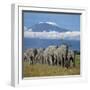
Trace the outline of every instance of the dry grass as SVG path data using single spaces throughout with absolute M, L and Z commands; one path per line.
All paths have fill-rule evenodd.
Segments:
M 42 65 L 40 64 L 30 65 L 26 62 L 24 62 L 24 64 L 23 73 L 24 77 L 33 77 L 46 76 L 57 76 L 70 75 L 79 75 L 80 73 L 80 56 L 78 56 L 80 55 L 76 56 L 76 67 L 74 68 L 75 67 L 70 68 L 66 69 L 68 68 L 63 68 L 59 66 L 51 66 L 43 64 Z

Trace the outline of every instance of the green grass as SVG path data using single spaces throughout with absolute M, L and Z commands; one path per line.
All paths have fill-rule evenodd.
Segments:
M 76 65 L 80 65 L 80 55 L 76 55 L 75 62 L 76 60 L 75 64 L 76 62 Z
M 42 65 L 40 64 L 29 65 L 27 62 L 24 62 L 23 73 L 24 77 L 33 77 L 46 76 L 58 76 L 71 75 L 79 75 L 80 73 L 80 55 L 77 55 L 76 58 L 76 67 L 72 67 L 67 69 L 68 68 L 63 68 L 59 66 L 52 66 L 51 64 L 51 66 L 43 64 Z

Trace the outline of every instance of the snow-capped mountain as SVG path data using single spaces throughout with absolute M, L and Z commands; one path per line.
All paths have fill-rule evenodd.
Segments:
M 28 28 L 24 27 L 25 28 L 24 33 L 24 37 L 31 38 L 47 39 L 58 39 L 73 40 L 79 40 L 80 38 L 80 32 L 78 31 L 72 31 L 65 29 L 59 27 L 56 23 L 50 22 L 39 22 L 39 23 L 34 25 L 27 29 Z
M 38 32 L 36 31 L 40 32 L 45 31 L 47 32 L 52 31 L 61 32 L 65 32 L 69 30 L 61 28 L 55 23 L 51 22 L 39 22 L 39 23 L 32 26 L 28 28 L 28 30 L 32 30 L 34 32 Z

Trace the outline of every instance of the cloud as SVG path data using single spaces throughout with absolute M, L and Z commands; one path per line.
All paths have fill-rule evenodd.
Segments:
M 31 30 L 27 31 L 24 32 L 24 37 L 30 38 L 34 38 L 45 39 L 61 39 L 65 40 L 63 39 L 68 40 L 79 40 L 80 38 L 80 32 L 78 31 L 70 31 L 64 32 L 60 33 L 62 32 L 53 31 L 45 32 L 47 31 L 39 32 L 34 32 Z
M 52 22 L 45 22 L 48 23 L 46 24 L 57 25 L 56 23 Z
M 27 30 L 30 32 L 32 32 L 32 28 L 31 28 Z
M 49 25 L 54 25 L 58 26 L 56 23 L 52 22 L 39 22 L 39 24 L 44 23 L 51 24 Z
M 26 25 L 25 27 L 24 25 L 24 31 L 28 30 L 27 29 Z

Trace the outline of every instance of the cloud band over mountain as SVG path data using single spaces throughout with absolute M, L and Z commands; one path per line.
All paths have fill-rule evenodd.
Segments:
M 48 31 L 38 32 L 33 32 L 31 28 L 30 30 L 24 31 L 24 37 L 29 38 L 33 38 L 46 39 L 59 39 L 72 40 L 79 40 L 80 38 L 80 32 L 78 31 L 72 31 L 62 32 L 52 31 L 46 32 Z

